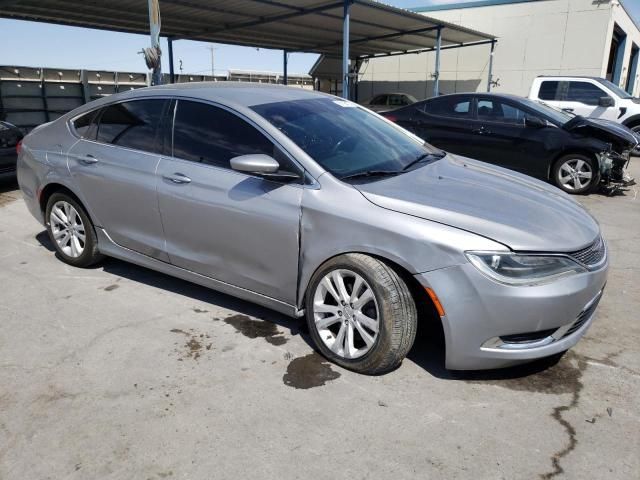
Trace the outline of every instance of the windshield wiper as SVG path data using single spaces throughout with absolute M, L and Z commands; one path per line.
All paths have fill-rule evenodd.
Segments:
M 425 153 L 421 155 L 414 160 L 407 164 L 403 169 L 403 171 L 407 171 L 411 167 L 427 159 L 439 159 L 445 157 L 447 152 L 441 151 L 439 152 L 429 153 Z
M 367 170 L 340 177 L 340 180 L 346 180 L 350 179 L 370 177 L 379 176 L 390 176 L 399 174 L 404 172 L 401 170 L 397 171 L 391 170 Z

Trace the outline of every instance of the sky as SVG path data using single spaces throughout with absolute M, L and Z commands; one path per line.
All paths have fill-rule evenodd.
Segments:
M 97 70 L 112 70 L 136 72 L 143 72 L 147 69 L 142 56 L 138 54 L 142 47 L 149 46 L 149 36 L 119 33 L 40 23 L 0 19 L 0 65 L 7 65 Z M 211 74 L 211 53 L 209 46 L 214 48 L 214 68 L 216 74 L 224 74 L 230 69 L 269 71 L 281 72 L 283 59 L 281 51 L 179 40 L 174 42 L 175 73 L 180 73 L 180 61 L 183 74 Z M 289 56 L 289 73 L 307 73 L 317 59 L 315 54 L 294 53 Z M 475 0 L 386 0 L 385 3 L 406 8 Z M 640 0 L 623 0 L 628 12 L 640 23 Z M 161 43 L 162 52 L 167 52 L 166 38 Z M 168 71 L 165 54 L 163 68 Z

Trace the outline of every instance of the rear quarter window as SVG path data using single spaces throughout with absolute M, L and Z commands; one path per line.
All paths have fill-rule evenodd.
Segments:
M 552 101 L 556 100 L 560 100 L 560 88 L 559 90 L 560 82 L 558 81 L 553 81 L 547 80 L 541 82 L 539 91 L 538 96 L 539 99 Z
M 94 110 L 86 113 L 72 120 L 73 129 L 78 136 L 84 139 L 95 140 L 96 134 L 96 120 L 98 111 Z

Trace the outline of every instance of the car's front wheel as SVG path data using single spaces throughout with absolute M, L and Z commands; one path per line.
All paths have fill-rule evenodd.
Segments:
M 103 258 L 98 250 L 96 235 L 92 223 L 84 209 L 75 199 L 64 193 L 59 192 L 52 195 L 48 200 L 45 215 L 48 234 L 59 256 L 64 262 L 77 267 L 87 267 L 94 264 Z
M 559 159 L 555 164 L 552 173 L 552 177 L 556 186 L 568 193 L 573 194 L 582 194 L 592 191 L 598 184 L 600 180 L 600 176 L 596 163 L 592 158 L 579 154 L 568 154 Z
M 306 316 L 311 335 L 320 352 L 330 360 L 344 367 L 361 373 L 378 374 L 392 370 L 400 364 L 414 343 L 417 321 L 416 305 L 407 285 L 394 270 L 382 261 L 363 254 L 346 254 L 334 258 L 325 263 L 312 277 L 306 300 Z

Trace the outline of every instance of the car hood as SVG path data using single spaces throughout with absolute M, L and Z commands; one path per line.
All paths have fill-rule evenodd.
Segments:
M 639 141 L 638 137 L 628 128 L 621 124 L 610 120 L 595 118 L 587 118 L 580 116 L 576 116 L 562 126 L 564 130 L 586 136 L 597 138 L 607 143 L 611 143 L 614 149 L 620 153 L 623 151 L 635 148 Z
M 368 200 L 380 207 L 444 224 L 475 233 L 501 243 L 517 251 L 571 252 L 579 250 L 591 244 L 599 234 L 599 226 L 590 214 L 579 204 L 559 189 L 529 177 L 481 162 L 449 154 L 445 157 L 409 172 L 382 180 L 354 185 Z

